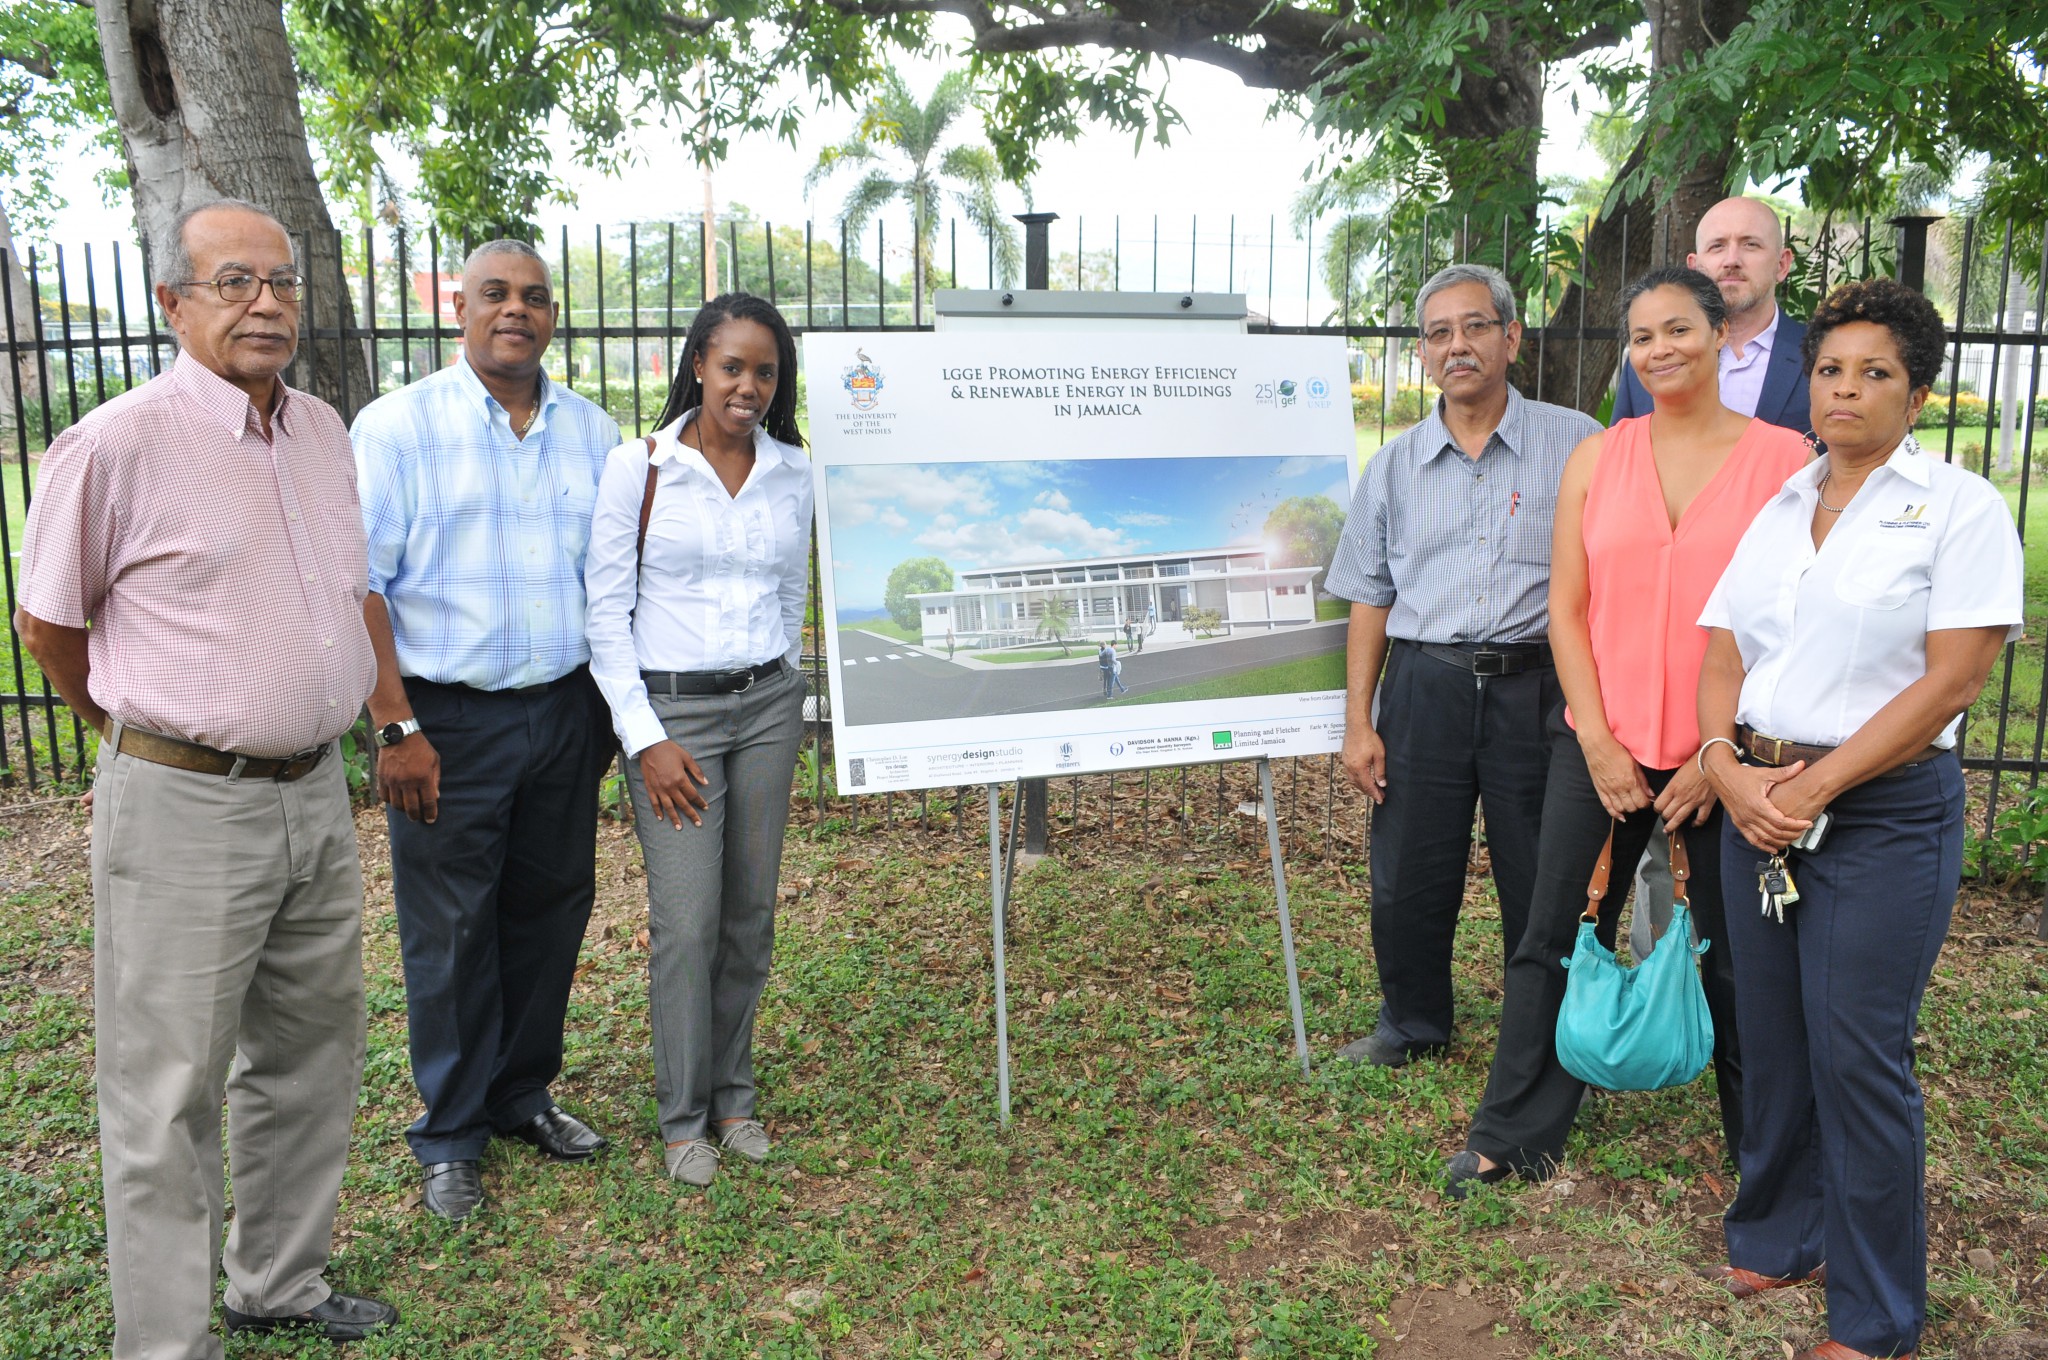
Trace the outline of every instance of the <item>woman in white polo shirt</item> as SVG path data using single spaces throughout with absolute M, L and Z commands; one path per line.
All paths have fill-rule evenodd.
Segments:
M 1961 872 L 1965 788 L 1956 750 L 1959 721 L 2022 620 L 2022 554 L 2003 496 L 1984 479 L 1927 456 L 1910 432 L 1943 359 L 1942 321 L 1924 296 L 1887 279 L 1841 286 L 1816 311 L 1805 337 L 1813 421 L 1823 456 L 1790 479 L 1749 528 L 1700 620 L 1712 633 L 1700 686 L 1701 762 L 1727 812 L 1722 869 L 1746 1082 L 1740 1189 L 1723 1222 L 1730 1262 L 1709 1272 L 1737 1297 L 1824 1277 L 1832 1337 L 1797 1357 L 1825 1360 L 1912 1356 L 1925 1320 L 1924 1127 L 1911 1053 L 1919 1005 L 1948 926 Z M 1769 912 L 1759 880 L 1777 853 L 1798 897 Z M 1732 885 L 1750 886 L 1746 907 Z
M 671 393 L 654 434 L 612 450 L 598 487 L 586 568 L 591 672 L 610 705 L 622 744 L 647 876 L 650 912 L 650 1015 L 665 1166 L 672 1179 L 697 1186 L 710 1184 L 727 1154 L 760 1163 L 771 1144 L 757 1113 L 752 1050 L 754 1019 L 770 966 L 778 875 L 802 720 L 803 685 L 796 668 L 807 587 L 813 481 L 796 421 L 796 346 L 782 315 L 766 300 L 734 292 L 706 302 L 690 328 Z

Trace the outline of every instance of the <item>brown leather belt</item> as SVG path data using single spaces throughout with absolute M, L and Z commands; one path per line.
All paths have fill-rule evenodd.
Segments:
M 1735 738 L 1740 749 L 1758 763 L 1773 767 L 1783 767 L 1802 761 L 1811 764 L 1832 753 L 1835 747 L 1800 744 L 1760 734 L 1746 725 L 1738 724 Z M 1930 745 L 1897 768 L 1919 763 L 1946 753 L 1946 748 Z
M 126 726 L 120 729 L 114 751 L 148 762 L 202 774 L 293 782 L 306 775 L 319 765 L 332 743 L 285 758 L 248 757 Z

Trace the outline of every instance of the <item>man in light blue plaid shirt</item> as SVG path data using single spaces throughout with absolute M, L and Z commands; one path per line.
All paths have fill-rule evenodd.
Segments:
M 1374 801 L 1370 840 L 1371 930 L 1383 997 L 1377 1028 L 1340 1051 L 1345 1057 L 1394 1067 L 1447 1047 L 1453 1022 L 1452 945 L 1466 881 L 1475 805 L 1484 801 L 1489 852 L 1501 908 L 1503 963 L 1515 949 L 1527 919 L 1549 751 L 1546 723 L 1563 702 L 1546 639 L 1552 522 L 1559 481 L 1572 448 L 1602 427 L 1579 411 L 1524 399 L 1507 381 L 1522 333 L 1507 280 L 1483 265 L 1455 265 L 1433 276 L 1418 293 L 1423 362 L 1443 395 L 1425 419 L 1381 448 L 1361 474 L 1325 589 L 1353 602 L 1347 652 L 1348 698 L 1344 763 L 1354 783 Z
M 466 261 L 456 310 L 464 344 L 455 364 L 367 405 L 351 429 L 370 563 L 365 615 L 380 667 L 369 706 L 379 745 L 378 786 L 387 807 L 414 1076 L 426 1108 L 407 1136 L 424 1169 L 423 1204 L 433 1214 L 460 1220 L 482 1203 L 480 1156 L 492 1136 L 516 1137 L 563 1161 L 592 1156 L 606 1140 L 554 1104 L 548 1086 L 560 1072 L 567 997 L 593 898 L 598 785 L 614 751 L 607 707 L 588 673 L 583 568 L 598 477 L 621 432 L 599 407 L 548 379 L 541 366 L 557 321 L 550 276 L 538 253 L 521 241 L 491 241 Z

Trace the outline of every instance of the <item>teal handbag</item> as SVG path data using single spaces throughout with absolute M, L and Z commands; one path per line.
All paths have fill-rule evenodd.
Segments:
M 1675 904 L 1663 944 L 1634 968 L 1623 967 L 1596 936 L 1601 900 L 1607 895 L 1613 850 L 1611 828 L 1588 887 L 1588 902 L 1571 956 L 1563 960 L 1569 976 L 1555 1031 L 1555 1052 L 1565 1069 L 1587 1084 L 1614 1091 L 1653 1090 L 1686 1084 L 1700 1075 L 1713 1053 L 1714 1031 L 1697 960 L 1712 944 L 1703 940 L 1694 948 L 1687 885 L 1690 873 L 1683 836 L 1669 835 Z

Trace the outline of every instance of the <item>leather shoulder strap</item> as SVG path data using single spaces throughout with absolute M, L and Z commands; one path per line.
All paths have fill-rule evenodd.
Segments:
M 651 516 L 651 511 L 657 476 L 657 468 L 652 460 L 655 449 L 655 439 L 651 436 L 644 436 L 644 441 L 647 447 L 649 459 L 638 523 L 638 535 L 636 545 L 636 566 L 644 556 L 644 547 Z
M 1691 876 L 1686 841 L 1683 833 L 1670 833 L 1668 837 L 1670 850 L 1670 864 L 1673 883 L 1674 900 L 1676 904 L 1690 907 L 1687 884 Z
M 1601 849 L 1587 889 L 1587 906 L 1582 919 L 1592 921 L 1598 921 L 1601 903 L 1608 894 L 1610 881 L 1613 853 L 1613 822 Z

